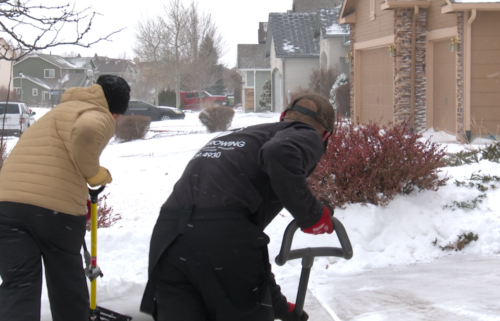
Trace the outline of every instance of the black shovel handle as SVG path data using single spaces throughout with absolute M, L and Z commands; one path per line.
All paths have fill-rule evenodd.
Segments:
M 347 260 L 351 259 L 353 255 L 352 247 L 346 231 L 342 223 L 334 217 L 332 217 L 332 223 L 342 248 L 332 247 L 325 247 L 309 248 L 290 250 L 294 234 L 298 228 L 296 220 L 293 220 L 286 229 L 280 251 L 275 260 L 276 264 L 282 267 L 287 261 L 307 257 L 341 257 Z

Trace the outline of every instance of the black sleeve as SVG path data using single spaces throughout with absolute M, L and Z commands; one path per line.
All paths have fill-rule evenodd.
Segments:
M 274 274 L 271 271 L 269 275 L 268 286 L 270 290 L 273 307 L 274 313 L 276 315 L 282 315 L 287 312 L 288 308 L 288 302 L 286 297 L 281 293 L 281 289 L 279 285 L 276 283 Z
M 272 188 L 284 206 L 293 216 L 297 221 L 299 227 L 304 228 L 311 227 L 319 221 L 323 214 L 323 207 L 319 201 L 315 198 L 308 186 L 307 178 L 312 172 L 323 154 L 324 147 L 320 135 L 316 130 L 309 126 L 301 125 L 287 128 L 279 132 L 261 148 L 259 158 L 260 165 L 269 176 L 271 181 Z

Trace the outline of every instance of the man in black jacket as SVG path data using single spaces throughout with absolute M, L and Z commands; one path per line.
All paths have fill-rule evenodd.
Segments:
M 297 221 L 303 232 L 311 234 L 333 233 L 331 218 L 333 211 L 330 206 L 323 204 L 314 197 L 307 184 L 307 177 L 312 173 L 325 150 L 328 138 L 333 130 L 334 110 L 328 100 L 318 94 L 304 94 L 294 100 L 281 116 L 280 122 L 253 126 L 224 132 L 209 142 L 193 157 L 162 208 L 151 239 L 149 265 L 149 280 L 141 306 L 141 311 L 151 314 L 158 320 L 180 321 L 185 320 L 195 321 L 214 320 L 265 321 L 277 319 L 288 321 L 300 321 L 309 319 L 305 312 L 299 317 L 294 314 L 294 304 L 287 302 L 275 280 L 270 268 L 267 246 L 269 239 L 263 230 L 283 208 L 287 209 Z

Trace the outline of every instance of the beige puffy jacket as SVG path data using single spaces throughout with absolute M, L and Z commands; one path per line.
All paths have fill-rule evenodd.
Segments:
M 85 215 L 88 192 L 86 179 L 96 176 L 100 168 L 99 159 L 101 153 L 115 132 L 115 120 L 111 114 L 101 86 L 95 85 L 87 88 L 74 87 L 65 91 L 60 104 L 47 113 L 31 126 L 21 137 L 4 164 L 0 172 L 0 201 L 8 201 L 33 205 L 72 215 Z

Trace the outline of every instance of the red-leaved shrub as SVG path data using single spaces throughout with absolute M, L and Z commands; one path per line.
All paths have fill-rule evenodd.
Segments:
M 122 219 L 121 214 L 115 214 L 113 208 L 107 204 L 106 200 L 110 193 L 103 195 L 98 198 L 97 207 L 97 228 L 108 228 L 116 224 L 117 221 Z M 91 220 L 88 220 L 86 227 L 87 231 L 91 231 Z
M 436 190 L 446 182 L 448 178 L 440 179 L 438 175 L 440 167 L 444 166 L 443 158 L 445 153 L 437 144 L 420 140 L 422 134 L 411 134 L 406 123 L 398 126 L 389 125 L 381 128 L 377 123 L 370 123 L 356 127 L 352 124 L 345 124 L 336 128 L 330 139 L 327 151 L 318 164 L 316 170 L 309 178 L 309 184 L 314 194 L 319 198 L 326 199 L 332 206 L 342 208 L 349 203 L 369 203 L 377 205 L 386 205 L 393 199 L 396 194 L 409 194 L 414 188 Z
M 116 138 L 122 142 L 126 142 L 138 139 L 143 139 L 149 129 L 151 121 L 151 117 L 136 115 L 128 115 L 126 116 L 121 116 L 118 120 L 116 126 L 116 130 L 115 134 Z

